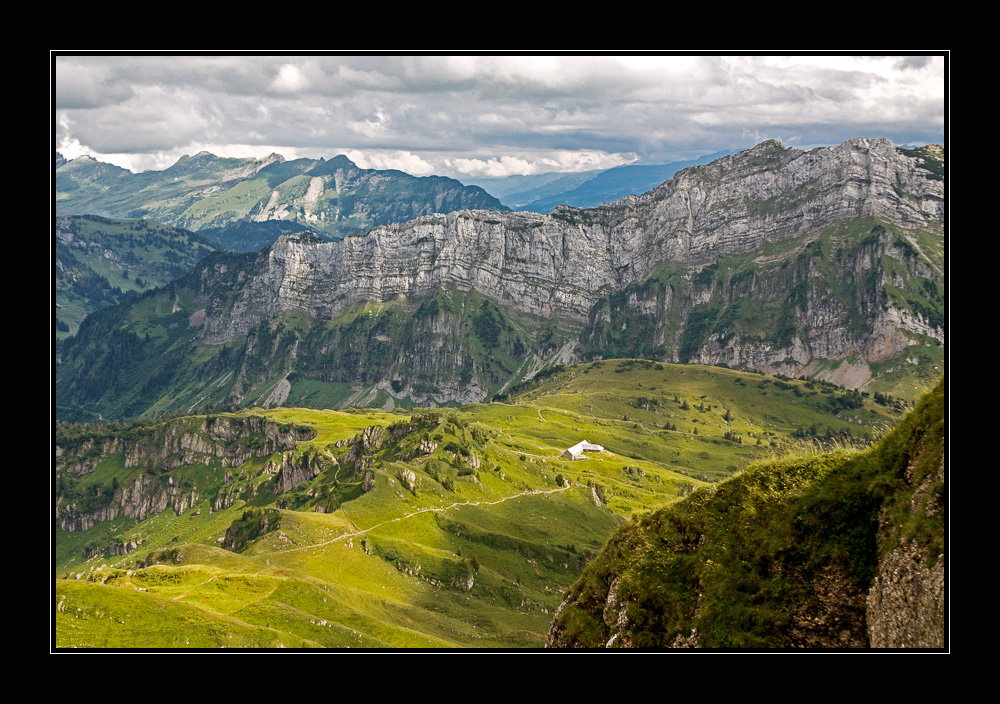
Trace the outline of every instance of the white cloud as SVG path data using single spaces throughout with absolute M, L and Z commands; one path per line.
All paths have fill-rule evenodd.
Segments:
M 69 160 L 85 154 L 89 153 L 83 145 L 76 138 L 71 135 L 71 126 L 69 118 L 65 112 L 57 113 L 57 122 L 58 126 L 57 135 L 57 145 L 56 150 Z
M 637 157 L 633 154 L 610 153 L 583 150 L 579 151 L 565 150 L 555 151 L 547 150 L 536 153 L 517 155 L 506 155 L 498 157 L 474 158 L 457 157 L 444 159 L 442 163 L 446 170 L 466 176 L 495 178 L 516 175 L 530 175 L 551 172 L 577 172 L 610 168 L 635 161 Z
M 103 107 L 120 103 L 132 95 L 131 82 L 119 80 L 112 68 L 102 64 L 94 65 L 87 61 L 85 57 L 58 57 L 56 64 L 56 80 L 55 84 L 57 105 L 62 109 L 82 108 L 86 109 Z
M 334 73 L 340 81 L 354 88 L 366 89 L 389 90 L 398 86 L 399 82 L 397 78 L 382 72 L 343 65 L 338 65 Z
M 500 158 L 480 159 L 459 158 L 451 160 L 445 160 L 445 164 L 451 169 L 462 175 L 480 177 L 503 177 L 513 175 L 527 175 L 534 174 L 539 172 L 538 166 L 524 159 L 505 156 Z
M 407 151 L 380 151 L 358 150 L 347 150 L 342 152 L 360 168 L 385 170 L 390 169 L 399 170 L 415 176 L 425 176 L 439 173 L 432 164 L 419 156 Z
M 158 86 L 144 86 L 136 88 L 132 97 L 116 106 L 114 110 L 87 110 L 66 112 L 67 118 L 72 124 L 74 136 L 82 143 L 100 152 L 111 153 L 147 152 L 172 149 L 207 135 L 223 118 L 205 109 L 196 96 L 187 91 L 174 89 L 166 90 Z
M 279 68 L 278 73 L 271 84 L 271 88 L 279 93 L 296 93 L 305 90 L 309 85 L 309 81 L 301 68 L 297 65 L 289 63 L 283 65 Z

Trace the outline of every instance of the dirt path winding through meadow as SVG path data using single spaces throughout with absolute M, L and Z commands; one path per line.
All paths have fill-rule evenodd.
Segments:
M 185 593 L 173 598 L 173 600 L 178 600 L 185 597 L 189 596 L 191 590 L 193 590 L 215 579 L 217 575 L 213 575 L 213 576 L 206 580 L 202 582 L 191 587 L 189 591 Z
M 301 550 L 312 549 L 325 546 L 343 540 L 361 536 L 380 527 L 396 522 L 401 521 L 426 512 L 442 512 L 462 506 L 496 505 L 514 499 L 534 495 L 542 495 L 565 491 L 572 486 L 568 481 L 565 486 L 547 490 L 531 490 L 512 495 L 493 501 L 476 501 L 456 502 L 446 507 L 426 507 L 405 515 L 384 521 L 365 529 L 343 534 L 327 541 L 306 546 L 301 546 L 280 551 L 280 554 Z

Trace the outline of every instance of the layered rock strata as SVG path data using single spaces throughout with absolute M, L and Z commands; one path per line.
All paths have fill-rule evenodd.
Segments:
M 943 182 L 928 178 L 917 159 L 900 154 L 888 140 L 856 138 L 836 147 L 802 152 L 771 141 L 708 165 L 681 170 L 674 179 L 649 192 L 590 210 L 561 208 L 551 215 L 486 211 L 463 211 L 424 217 L 402 224 L 385 226 L 333 243 L 287 235 L 263 253 L 234 299 L 215 299 L 206 311 L 204 342 L 224 343 L 284 311 L 296 308 L 317 319 L 331 319 L 355 302 L 426 297 L 448 282 L 464 290 L 474 289 L 517 311 L 584 322 L 598 297 L 647 278 L 658 262 L 708 262 L 721 254 L 752 252 L 765 243 L 801 236 L 837 222 L 862 217 L 880 217 L 907 227 L 937 227 L 943 214 Z M 206 281 L 224 272 L 203 271 Z

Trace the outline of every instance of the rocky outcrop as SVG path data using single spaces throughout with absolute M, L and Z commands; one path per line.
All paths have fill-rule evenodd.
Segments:
M 399 470 L 398 476 L 402 485 L 409 491 L 414 492 L 417 484 L 417 479 L 416 475 L 412 470 L 406 469 Z
M 273 509 L 251 509 L 245 511 L 241 517 L 233 522 L 227 530 L 222 543 L 222 547 L 233 552 L 242 552 L 255 540 L 266 534 L 277 530 L 281 522 L 281 514 L 279 510 Z
M 147 427 L 141 431 L 118 434 L 111 433 L 97 438 L 86 438 L 71 445 L 57 446 L 56 471 L 79 475 L 91 472 L 98 462 L 109 455 L 122 453 L 125 468 L 154 468 L 167 472 L 177 467 L 214 459 L 223 467 L 236 467 L 255 457 L 265 457 L 279 451 L 295 449 L 297 443 L 314 438 L 314 431 L 306 427 L 282 425 L 254 415 L 210 416 L 199 419 L 186 418 Z
M 940 649 L 945 647 L 945 624 L 944 565 L 943 556 L 931 567 L 927 567 L 927 552 L 911 545 L 897 550 L 881 561 L 878 578 L 867 594 L 852 578 L 829 564 L 816 573 L 796 575 L 799 584 L 808 584 L 813 596 L 794 605 L 789 614 L 790 621 L 783 647 L 812 650 L 820 649 L 907 648 Z M 619 578 L 614 578 L 608 590 L 603 611 L 603 622 L 610 636 L 602 646 L 591 643 L 584 647 L 633 648 L 627 605 L 618 601 Z M 568 600 L 561 604 L 554 617 L 546 643 L 547 648 L 581 647 L 581 643 L 569 640 L 559 620 L 564 608 L 574 605 Z M 678 633 L 667 647 L 684 649 L 701 647 L 698 627 L 686 633 Z M 701 615 L 697 609 L 693 618 L 697 622 Z
M 97 491 L 85 496 L 65 489 L 57 498 L 57 520 L 64 531 L 86 530 L 101 522 L 125 516 L 141 520 L 171 507 L 179 515 L 202 499 L 196 487 L 182 487 L 167 473 L 178 467 L 199 463 L 229 467 L 236 467 L 255 457 L 266 457 L 278 451 L 295 449 L 297 443 L 314 437 L 314 431 L 308 427 L 279 424 L 254 415 L 233 415 L 185 418 L 149 426 L 118 431 L 100 431 L 95 435 L 64 442 L 57 447 L 56 475 L 80 476 L 91 472 L 109 455 L 122 454 L 124 468 L 146 470 L 135 474 L 130 483 L 105 487 L 93 487 Z M 277 481 L 279 487 L 296 485 L 323 463 L 314 458 L 285 460 L 285 452 Z M 238 494 L 234 488 L 223 488 L 213 501 L 213 510 L 219 510 L 232 504 Z
M 366 470 L 374 464 L 376 454 L 390 445 L 416 432 L 435 427 L 443 421 L 439 415 L 433 413 L 414 417 L 409 422 L 403 422 L 385 426 L 367 426 L 350 441 L 350 449 L 341 457 L 340 464 L 357 474 Z M 422 454 L 431 454 L 438 445 L 426 438 L 421 438 L 411 450 L 402 453 L 398 459 L 407 460 Z
M 868 641 L 874 648 L 945 648 L 945 616 L 946 610 L 945 587 L 945 555 L 929 555 L 926 549 L 911 543 L 896 549 L 881 561 L 875 583 L 867 595 L 867 614 L 866 625 Z
M 229 485 L 221 489 L 213 500 L 211 508 L 212 512 L 217 512 L 228 508 L 234 504 L 241 494 L 241 489 L 235 485 Z
M 108 550 L 110 556 L 121 556 L 129 554 L 133 552 L 145 541 L 142 540 L 133 539 L 124 541 L 112 543 L 109 547 Z
M 373 464 L 375 453 L 384 447 L 388 443 L 389 434 L 383 426 L 367 426 L 364 430 L 353 438 L 349 449 L 341 459 L 341 465 L 348 468 L 352 468 L 355 473 L 363 472 Z
M 287 493 L 303 482 L 310 481 L 328 468 L 338 466 L 337 460 L 314 449 L 300 453 L 292 451 L 283 453 L 280 464 L 275 468 L 275 494 Z
M 867 635 L 872 647 L 887 648 L 945 648 L 946 578 L 946 555 L 932 546 L 922 545 L 911 539 L 900 539 L 898 544 L 880 560 L 877 575 L 867 597 Z M 946 482 L 943 457 L 935 470 L 920 477 L 915 462 L 911 462 L 905 476 L 907 483 L 915 486 L 908 508 L 909 515 L 928 519 L 940 518 L 944 512 L 943 488 Z M 897 540 L 898 529 L 884 513 L 880 521 L 879 541 L 883 546 Z
M 370 470 L 366 470 L 364 476 L 362 484 L 362 493 L 369 493 L 375 486 L 375 476 L 374 472 Z
M 420 456 L 433 454 L 438 447 L 438 443 L 426 438 L 421 438 L 418 444 L 410 451 L 401 456 L 400 459 L 406 461 Z
M 95 510 L 81 511 L 77 503 L 62 497 L 57 498 L 56 517 L 61 529 L 68 532 L 73 531 L 87 530 L 100 523 L 124 516 L 139 520 L 160 513 L 170 506 L 179 515 L 196 503 L 199 497 L 196 491 L 183 489 L 173 483 L 170 479 L 165 483 L 144 472 L 136 475 L 132 483 L 123 485 L 115 492 L 107 504 Z

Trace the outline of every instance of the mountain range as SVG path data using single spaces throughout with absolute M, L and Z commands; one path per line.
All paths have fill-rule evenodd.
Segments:
M 513 210 L 552 213 L 560 204 L 581 208 L 590 208 L 619 200 L 629 195 L 640 195 L 656 187 L 673 177 L 677 171 L 690 166 L 706 164 L 730 153 L 725 150 L 690 160 L 651 165 L 641 164 L 622 165 L 611 169 L 572 173 L 556 173 L 498 178 L 464 179 L 467 184 L 480 186 L 499 198 L 502 203 Z
M 549 365 L 607 357 L 642 357 L 819 378 L 846 386 L 911 398 L 940 372 L 944 351 L 942 152 L 930 148 L 911 154 L 885 140 L 856 138 L 836 147 L 800 151 L 771 141 L 705 165 L 687 168 L 654 190 L 593 209 L 562 207 L 550 214 L 471 210 L 429 215 L 330 242 L 310 233 L 284 236 L 258 253 L 212 253 L 182 280 L 90 317 L 64 346 L 56 400 L 64 417 L 120 419 L 208 405 L 390 405 L 463 403 L 495 398 Z
M 56 154 L 56 214 L 63 216 L 88 214 L 112 218 L 145 218 L 192 231 L 212 230 L 215 241 L 234 252 L 259 248 L 254 232 L 274 233 L 274 227 L 263 225 L 277 221 L 296 224 L 296 231 L 311 230 L 331 239 L 365 231 L 378 225 L 406 220 L 427 214 L 467 208 L 507 209 L 480 187 L 468 187 L 455 180 L 439 176 L 415 177 L 399 171 L 360 169 L 343 154 L 328 160 L 301 159 L 287 160 L 276 153 L 262 160 L 251 158 L 221 158 L 203 151 L 193 156 L 184 156 L 166 170 L 136 173 L 84 156 L 68 161 Z
M 883 139 L 860 139 L 804 152 L 773 141 L 682 170 L 652 190 L 590 208 L 560 206 L 550 213 L 477 208 L 430 213 L 343 236 L 297 228 L 257 251 L 228 252 L 201 235 L 146 219 L 77 215 L 57 218 L 58 301 L 80 321 L 58 348 L 54 456 L 54 645 L 61 648 L 357 648 L 941 648 L 946 646 L 944 384 L 946 314 L 944 149 L 902 149 Z M 95 203 L 132 175 L 85 162 Z M 582 441 L 591 449 L 575 460 L 564 453 Z M 160 179 L 155 206 L 171 185 Z

